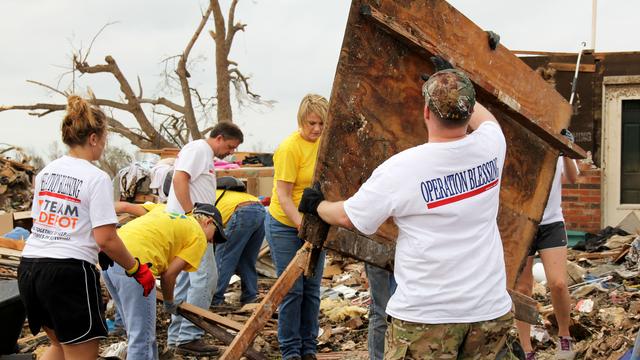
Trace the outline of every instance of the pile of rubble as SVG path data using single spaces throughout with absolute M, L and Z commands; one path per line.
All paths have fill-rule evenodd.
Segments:
M 572 299 L 572 308 L 570 333 L 576 341 L 574 349 L 578 359 L 618 359 L 632 347 L 639 329 L 640 309 L 640 236 L 618 231 L 612 232 L 610 227 L 601 232 L 604 236 L 597 240 L 602 243 L 597 246 L 586 244 L 591 252 L 569 249 L 567 265 L 569 288 Z M 540 311 L 543 319 L 543 324 L 532 328 L 532 332 L 539 354 L 538 359 L 554 359 L 555 346 L 552 339 L 557 333 L 557 325 L 553 312 L 549 290 L 541 283 L 536 283 L 534 290 L 534 297 L 542 306 Z M 575 248 L 585 248 L 583 243 Z
M 572 317 L 571 333 L 575 340 L 576 359 L 618 359 L 631 348 L 640 326 L 640 236 L 615 231 L 609 233 L 599 246 L 591 247 L 589 251 L 570 249 L 567 264 L 572 300 Z M 367 359 L 367 340 L 368 310 L 371 300 L 363 264 L 331 253 L 326 260 L 321 292 L 321 310 L 318 359 Z M 539 359 L 554 359 L 557 327 L 548 290 L 543 281 L 535 284 L 534 297 L 540 304 L 541 323 L 531 329 Z M 215 308 L 214 312 L 236 322 L 246 323 L 257 304 L 250 304 L 243 307 L 239 305 L 240 289 L 239 282 L 230 284 L 226 298 L 229 307 Z M 277 314 L 274 314 L 253 343 L 253 347 L 269 358 L 279 358 L 277 335 Z M 25 328 L 21 342 L 22 352 L 43 351 L 47 338 L 32 338 Z M 169 319 L 159 305 L 157 329 L 160 352 L 164 350 Z M 264 297 L 277 280 L 273 277 L 263 276 L 259 280 L 260 298 Z M 124 336 L 110 336 L 102 346 L 102 352 L 110 345 L 127 340 Z M 206 334 L 205 340 L 224 349 L 224 343 Z M 3 276 L 15 277 L 15 265 L 6 267 Z M 161 357 L 165 359 L 191 359 L 165 352 Z M 269 255 L 265 252 L 261 259 L 262 264 L 269 263 Z
M 33 196 L 32 187 L 32 180 L 35 173 L 34 167 L 29 165 L 30 157 L 21 150 L 13 147 L 6 147 L 0 150 L 0 209 L 9 212 L 30 210 Z

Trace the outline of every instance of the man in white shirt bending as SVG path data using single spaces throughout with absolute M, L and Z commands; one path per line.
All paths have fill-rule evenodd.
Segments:
M 380 165 L 356 193 L 345 201 L 333 202 L 325 201 L 318 187 L 306 189 L 299 207 L 301 212 L 317 214 L 327 223 L 355 229 L 367 235 L 372 235 L 387 218 L 392 217 L 399 229 L 396 247 L 394 272 L 397 288 L 388 303 L 386 313 L 392 317 L 385 341 L 385 359 L 404 359 L 465 358 L 494 359 L 513 323 L 512 304 L 506 288 L 506 276 L 502 244 L 497 224 L 500 184 L 506 149 L 505 138 L 494 116 L 476 101 L 473 85 L 465 74 L 458 70 L 448 69 L 437 72 L 427 80 L 423 87 L 425 99 L 424 120 L 428 130 L 428 142 L 396 154 Z M 469 127 L 474 132 L 466 134 Z
M 220 122 L 212 130 L 208 139 L 202 139 L 193 141 L 184 146 L 179 153 L 175 162 L 173 179 L 167 203 L 167 211 L 176 213 L 187 214 L 191 213 L 196 202 L 214 204 L 216 199 L 216 179 L 214 163 L 214 157 L 223 158 L 231 154 L 243 141 L 243 133 L 235 124 L 228 122 Z M 206 309 L 210 307 L 217 281 L 217 273 L 213 248 L 213 244 L 208 244 L 207 250 L 196 272 L 182 272 L 176 280 L 175 299 L 176 303 L 183 301 Z M 202 356 L 209 356 L 217 354 L 217 350 L 214 346 L 204 343 L 200 338 L 205 334 L 202 330 L 180 316 L 172 316 L 172 321 L 168 330 L 168 346 L 176 347 L 176 352 L 183 355 Z

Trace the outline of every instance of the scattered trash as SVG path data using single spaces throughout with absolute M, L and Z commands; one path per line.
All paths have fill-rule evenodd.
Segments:
M 539 262 L 534 264 L 532 269 L 534 280 L 539 283 L 546 283 L 546 276 L 543 265 L 541 262 Z
M 120 342 L 114 343 L 109 346 L 99 355 L 105 359 L 122 360 L 126 360 L 127 348 L 127 341 L 122 341 Z
M 358 306 L 350 305 L 348 301 L 342 300 L 335 300 L 328 298 L 322 300 L 320 306 L 320 310 L 324 315 L 328 317 L 330 321 L 335 322 L 346 320 L 344 319 L 359 317 L 368 313 L 368 309 Z
M 551 339 L 549 334 L 547 330 L 544 328 L 540 326 L 532 326 L 531 329 L 531 337 L 537 341 L 541 343 L 545 343 L 550 341 Z
M 621 307 L 610 307 L 608 308 L 604 308 L 599 310 L 599 316 L 601 320 L 605 322 L 613 325 L 617 328 L 621 326 L 623 321 L 626 317 L 626 311 Z
M 576 306 L 576 310 L 582 313 L 590 313 L 593 309 L 594 304 L 593 300 L 589 299 L 584 299 L 577 302 Z

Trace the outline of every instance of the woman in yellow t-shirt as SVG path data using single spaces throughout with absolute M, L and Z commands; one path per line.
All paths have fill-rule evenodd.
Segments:
M 165 310 L 175 316 L 179 301 L 174 302 L 174 290 L 177 275 L 183 271 L 196 271 L 206 250 L 207 242 L 226 242 L 220 214 L 212 204 L 196 203 L 192 216 L 166 212 L 166 205 L 154 204 L 137 205 L 119 202 L 116 206 L 116 212 L 126 212 L 140 216 L 131 221 L 118 230 L 118 234 L 122 239 L 127 249 L 142 263 L 152 263 L 151 270 L 155 276 L 160 278 Z M 127 357 L 133 359 L 158 359 L 158 352 L 155 332 L 156 318 L 156 292 L 154 288 L 147 298 L 132 285 L 136 284 L 124 273 L 124 269 L 116 264 L 110 268 L 103 257 L 101 261 L 105 282 L 118 311 L 124 320 L 128 341 Z
M 270 207 L 265 219 L 265 232 L 277 273 L 279 277 L 305 241 L 297 236 L 302 217 L 298 211 L 298 207 L 304 188 L 310 186 L 315 166 L 320 138 L 328 110 L 328 101 L 320 95 L 308 94 L 302 99 L 297 116 L 299 129 L 284 140 L 274 152 L 274 184 Z M 320 300 L 319 291 L 324 262 L 324 253 L 318 260 L 314 278 L 299 278 L 281 304 L 279 310 L 278 333 L 281 354 L 284 360 L 297 359 L 311 360 L 315 359 L 319 326 L 319 310 Z

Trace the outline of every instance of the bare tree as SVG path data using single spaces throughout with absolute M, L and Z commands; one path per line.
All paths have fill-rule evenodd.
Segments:
M 238 31 L 244 31 L 247 25 L 234 20 L 238 0 L 232 0 L 227 17 L 225 26 L 225 19 L 218 0 L 210 1 L 213 12 L 214 24 L 215 29 L 209 32 L 215 43 L 217 99 L 218 105 L 217 109 L 218 121 L 232 121 L 231 93 L 229 84 L 232 83 L 236 89 L 240 103 L 243 97 L 247 95 L 250 101 L 260 102 L 260 96 L 251 92 L 248 83 L 249 78 L 242 74 L 238 68 L 237 63 L 229 59 L 229 55 L 233 42 L 235 36 Z
M 132 158 L 131 154 L 120 148 L 112 146 L 107 146 L 102 156 L 98 161 L 96 165 L 101 169 L 107 173 L 111 178 L 115 177 L 119 170 L 132 163 Z
M 60 147 L 60 145 L 58 141 L 54 141 L 49 144 L 47 155 L 49 163 L 50 162 L 63 156 L 65 153 L 64 149 Z
M 122 96 L 118 101 L 97 96 L 89 89 L 90 101 L 95 105 L 104 108 L 108 116 L 109 130 L 126 138 L 134 145 L 142 149 L 154 149 L 168 147 L 180 147 L 192 139 L 199 139 L 210 130 L 210 123 L 199 124 L 195 108 L 204 113 L 216 105 L 218 109 L 218 121 L 232 121 L 232 114 L 230 98 L 230 87 L 233 83 L 240 105 L 247 99 L 252 103 L 271 106 L 273 101 L 262 101 L 259 96 L 250 91 L 248 80 L 238 69 L 236 63 L 228 59 L 235 32 L 245 29 L 246 24 L 234 23 L 234 17 L 238 0 L 232 0 L 226 26 L 218 0 L 211 0 L 196 29 L 182 53 L 165 60 L 165 65 L 170 60 L 177 60 L 169 76 L 174 79 L 182 96 L 181 104 L 162 96 L 155 98 L 144 97 L 141 80 L 137 77 L 137 90 L 123 73 L 115 59 L 107 54 L 103 64 L 89 64 L 88 59 L 92 44 L 104 29 L 111 24 L 105 25 L 94 38 L 86 51 L 81 49 L 74 54 L 72 60 L 72 67 L 69 72 L 73 77 L 70 90 L 61 90 L 56 87 L 32 80 L 27 81 L 33 84 L 44 87 L 66 98 L 76 89 L 76 74 L 80 76 L 92 74 L 110 74 L 119 86 Z M 194 46 L 213 14 L 215 30 L 210 32 L 215 41 L 216 52 L 217 96 L 207 98 L 189 84 L 189 57 Z M 0 112 L 10 110 L 26 110 L 31 115 L 40 117 L 65 109 L 65 104 L 45 103 L 38 103 L 27 105 L 0 105 Z M 127 113 L 135 119 L 140 128 L 130 128 L 118 119 L 114 110 Z M 149 117 L 149 106 L 153 118 Z

